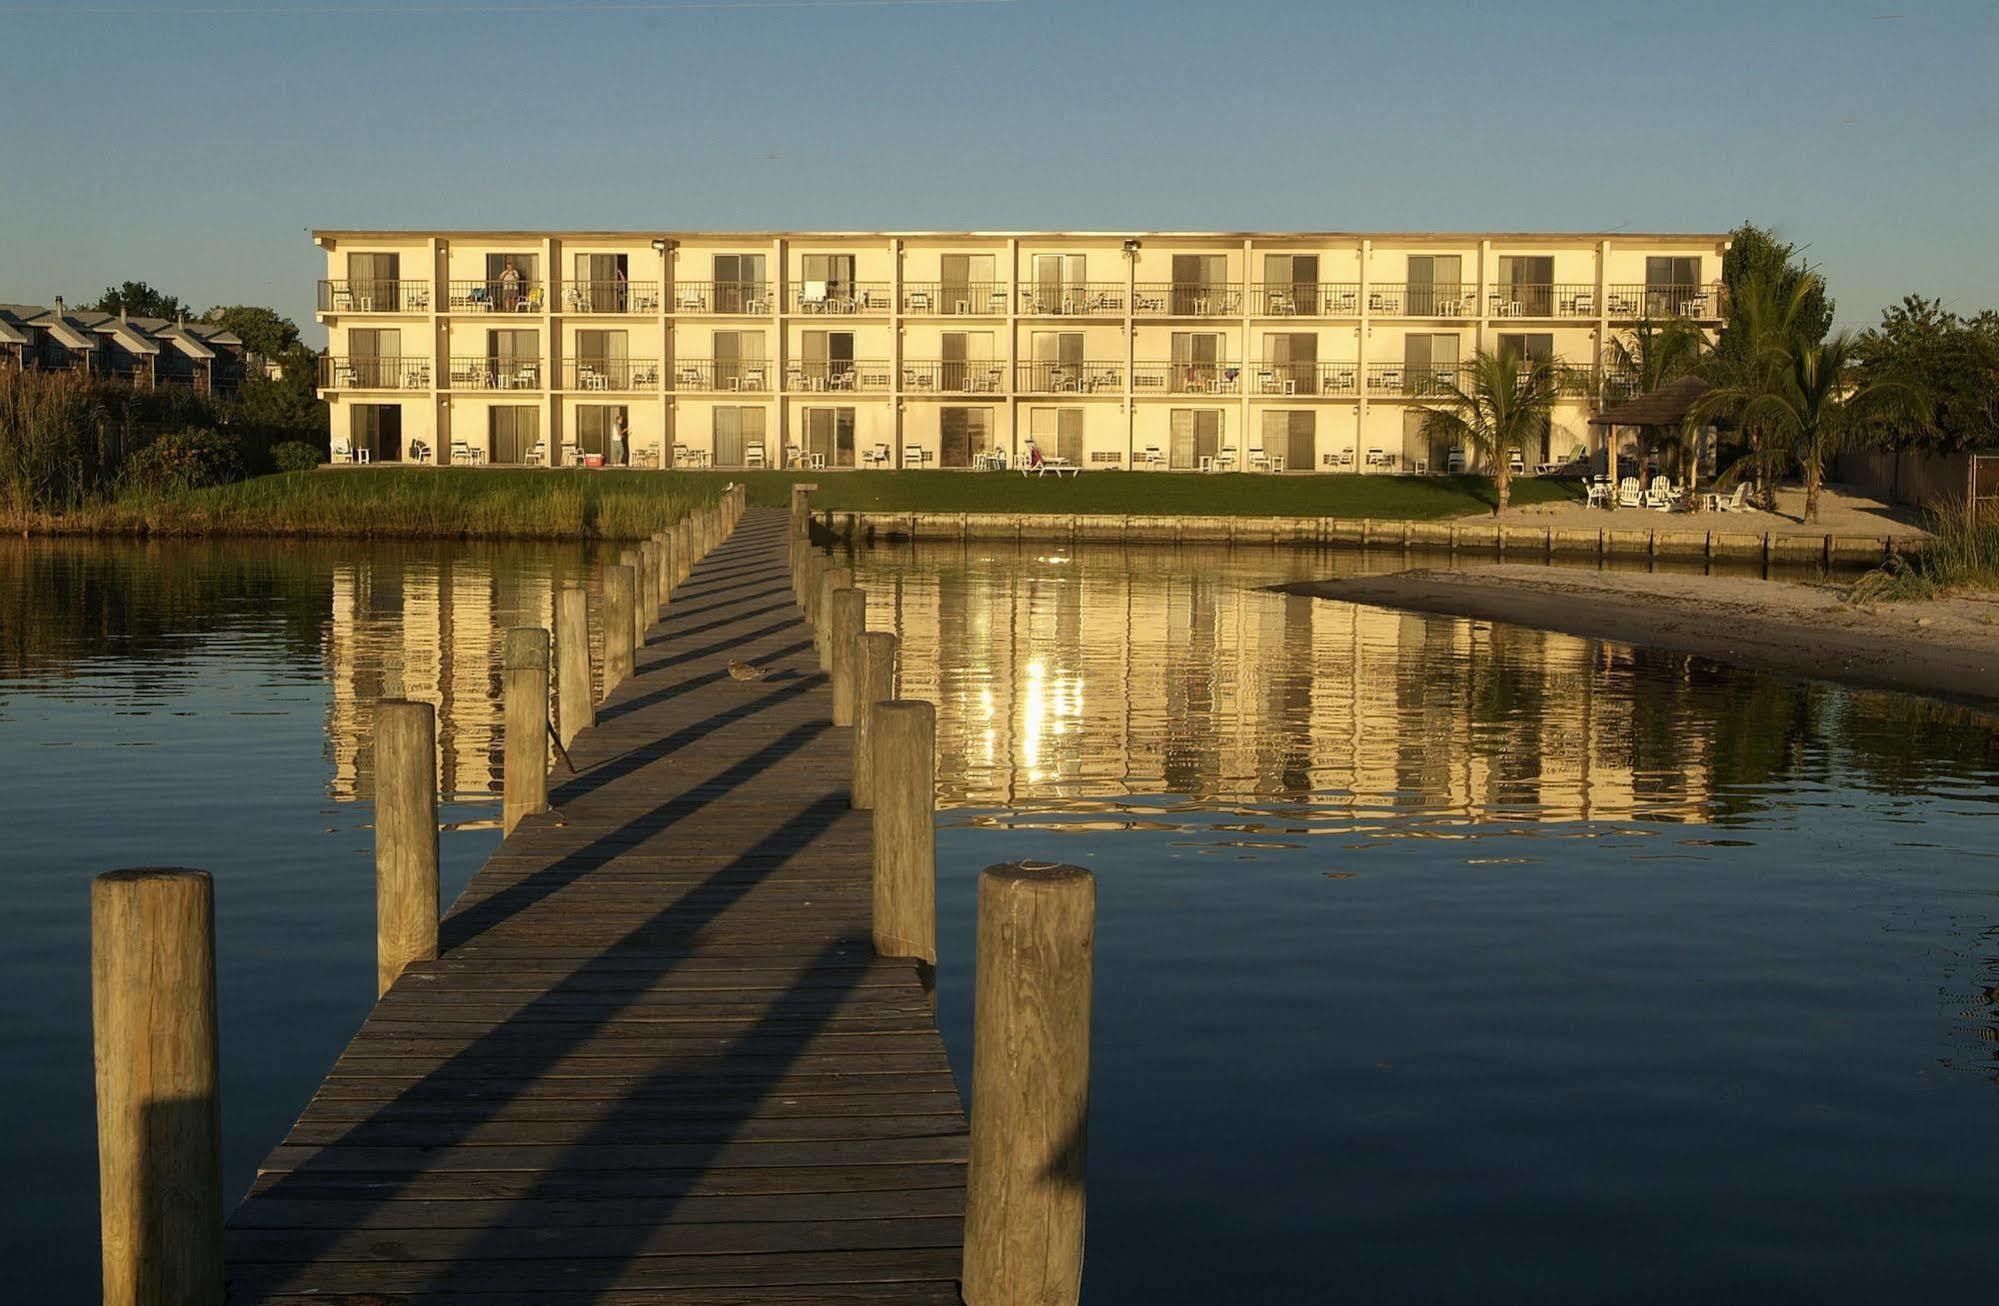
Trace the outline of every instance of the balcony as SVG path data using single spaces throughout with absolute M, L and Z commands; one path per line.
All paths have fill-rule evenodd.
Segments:
M 1360 365 L 1352 362 L 1315 361 L 1311 362 L 1259 362 L 1251 365 L 1252 393 L 1265 396 L 1319 395 L 1324 396 L 1353 396 L 1359 393 Z
M 1060 284 L 1051 283 L 1019 287 L 1019 310 L 1023 315 L 1042 316 L 1123 317 L 1127 300 L 1127 288 L 1124 283 L 1079 282 Z
M 731 316 L 770 316 L 772 284 L 765 281 L 678 281 L 673 284 L 672 311 L 678 314 Z
M 423 313 L 429 311 L 431 304 L 430 282 L 415 280 L 319 280 L 317 310 L 322 313 Z
M 888 282 L 837 282 L 795 281 L 790 284 L 789 301 L 792 311 L 803 314 L 886 316 L 890 311 L 892 300 L 892 284 Z
M 1242 286 L 1232 283 L 1169 283 L 1138 283 L 1134 289 L 1133 314 L 1140 317 L 1216 317 L 1241 315 L 1243 307 Z
M 1622 320 L 1680 318 L 1697 321 L 1719 321 L 1724 315 L 1726 304 L 1725 286 L 1719 283 L 1621 284 L 1607 286 L 1606 308 L 1609 318 Z
M 449 309 L 454 312 L 542 313 L 547 306 L 545 285 L 541 281 L 496 279 L 454 280 L 448 283 Z
M 986 281 L 962 283 L 927 282 L 905 282 L 902 291 L 902 312 L 913 315 L 969 316 L 1006 316 L 1008 309 L 1008 292 L 1004 283 Z
M 1024 394 L 1121 394 L 1123 390 L 1124 368 L 1123 362 L 1105 361 L 1101 362 L 1024 362 L 1017 365 L 1017 390 Z
M 1500 283 L 1487 297 L 1487 315 L 1492 318 L 1593 319 L 1597 316 L 1598 305 L 1595 285 L 1588 283 L 1515 283 Z
M 1252 289 L 1252 312 L 1262 316 L 1344 317 L 1359 315 L 1360 288 L 1358 283 L 1260 283 Z
M 320 358 L 318 384 L 321 389 L 394 390 L 428 389 L 431 383 L 431 365 L 428 358 L 325 356 Z
M 1003 361 L 979 360 L 916 361 L 904 360 L 902 371 L 903 390 L 908 393 L 973 394 L 1004 394 L 1006 365 Z
M 785 389 L 790 392 L 886 393 L 892 390 L 892 365 L 884 360 L 834 360 L 825 362 L 794 363 L 788 366 L 785 379 Z
M 637 314 L 657 314 L 660 308 L 659 286 L 657 282 L 614 281 L 573 281 L 564 284 L 561 294 L 562 309 L 565 313 L 618 315 Z
M 1366 294 L 1367 312 L 1372 316 L 1460 320 L 1475 318 L 1477 314 L 1476 286 L 1469 283 L 1416 282 L 1412 283 L 1371 283 Z
M 649 391 L 658 388 L 660 376 L 658 361 L 649 359 L 586 359 L 566 359 L 562 365 L 562 388 L 584 391 Z
M 1465 369 L 1459 365 L 1430 365 L 1416 366 L 1392 363 L 1369 364 L 1364 371 L 1368 395 L 1379 396 L 1448 398 L 1462 379 Z
M 683 392 L 743 392 L 768 393 L 772 391 L 771 368 L 762 361 L 688 359 L 675 360 L 671 370 L 670 384 L 672 389 Z
M 1134 393 L 1141 395 L 1154 394 L 1175 395 L 1190 394 L 1213 395 L 1232 395 L 1241 393 L 1242 368 L 1236 364 L 1188 362 L 1136 362 L 1132 376 Z
M 478 357 L 454 357 L 450 359 L 449 385 L 452 390 L 539 390 L 542 384 L 542 362 L 537 358 L 505 358 L 482 356 Z

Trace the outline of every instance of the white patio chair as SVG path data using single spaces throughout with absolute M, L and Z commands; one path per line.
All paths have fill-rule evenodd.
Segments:
M 1636 477 L 1626 476 L 1619 483 L 1616 495 L 1617 507 L 1637 508 L 1643 506 L 1643 492 L 1639 481 Z
M 1672 483 L 1666 476 L 1655 476 L 1643 496 L 1644 507 L 1655 510 L 1668 510 L 1674 506 L 1677 496 Z

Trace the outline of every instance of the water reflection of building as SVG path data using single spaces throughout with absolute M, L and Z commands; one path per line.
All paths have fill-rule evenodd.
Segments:
M 902 693 L 938 702 L 941 799 L 956 805 L 1007 807 L 1161 794 L 1265 807 L 1287 803 L 1358 816 L 1414 811 L 1483 820 L 1685 818 L 1702 814 L 1710 783 L 1702 730 L 1683 722 L 1660 739 L 1636 719 L 1638 695 L 1597 690 L 1631 671 L 1636 654 L 1561 635 L 1296 598 L 1266 592 L 1228 553 L 1080 551 L 1059 561 L 976 547 L 959 553 L 927 551 L 918 564 L 887 552 L 861 558 L 872 626 L 902 633 Z
M 346 802 L 372 794 L 372 760 L 368 747 L 372 706 L 379 697 L 400 696 L 432 703 L 438 710 L 438 764 L 441 793 L 463 797 L 497 793 L 501 783 L 499 659 L 504 630 L 514 626 L 552 624 L 552 575 L 549 557 L 526 550 L 501 558 L 485 555 L 445 554 L 418 557 L 387 551 L 338 562 L 332 570 L 332 609 L 324 655 L 332 687 L 326 731 L 332 771 L 333 798 Z

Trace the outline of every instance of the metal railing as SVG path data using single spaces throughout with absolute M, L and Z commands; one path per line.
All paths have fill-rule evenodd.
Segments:
M 604 359 L 583 358 L 563 360 L 561 376 L 563 388 L 587 391 L 640 391 L 657 389 L 660 379 L 659 362 L 651 359 Z
M 431 383 L 431 362 L 424 358 L 332 356 L 322 356 L 319 360 L 318 385 L 324 389 L 427 389 Z
M 319 280 L 317 308 L 319 312 L 394 313 L 427 312 L 431 305 L 430 283 L 426 280 L 348 280 Z
M 1004 361 L 982 360 L 905 360 L 902 366 L 902 390 L 913 393 L 996 394 L 1005 392 L 1006 365 Z
M 708 359 L 678 359 L 669 368 L 669 387 L 677 391 L 703 391 L 768 393 L 774 389 L 772 365 L 761 361 L 720 361 Z
M 1414 366 L 1392 363 L 1368 364 L 1365 370 L 1366 389 L 1370 395 L 1391 396 L 1448 396 L 1454 387 L 1464 383 L 1466 369 L 1461 365 L 1436 365 Z
M 449 361 L 449 387 L 455 390 L 532 390 L 541 388 L 543 371 L 539 358 L 501 358 L 486 356 L 452 357 Z
M 1242 365 L 1234 363 L 1211 363 L 1151 361 L 1134 363 L 1132 377 L 1133 391 L 1137 394 L 1237 394 L 1241 392 Z
M 1494 318 L 1520 317 L 1541 318 L 1596 318 L 1599 306 L 1594 283 L 1502 283 L 1487 293 L 1487 316 Z
M 1243 308 L 1242 286 L 1238 283 L 1157 282 L 1136 284 L 1133 295 L 1133 312 L 1135 316 L 1211 317 L 1240 315 Z
M 1360 286 L 1355 283 L 1259 283 L 1252 288 L 1252 313 L 1265 316 L 1359 316 Z
M 1033 394 L 1061 394 L 1122 393 L 1125 367 L 1122 362 L 1100 361 L 1074 363 L 1022 362 L 1017 365 L 1016 380 L 1018 392 Z
M 657 282 L 642 282 L 589 280 L 565 282 L 561 289 L 560 304 L 564 312 L 608 314 L 656 314 L 660 309 L 659 286 Z
M 884 281 L 862 282 L 830 282 L 792 281 L 789 288 L 789 301 L 792 311 L 807 314 L 886 316 L 891 311 L 893 283 Z
M 940 282 L 904 282 L 902 292 L 902 312 L 913 315 L 974 316 L 1006 316 L 1008 309 L 1008 293 L 1005 283 L 989 281 L 962 283 Z
M 1677 283 L 1613 284 L 1606 288 L 1606 315 L 1614 319 L 1683 318 L 1694 320 L 1718 320 L 1724 315 L 1726 304 L 1725 286 L 1719 282 L 1709 283 Z
M 793 363 L 788 366 L 785 377 L 785 390 L 793 392 L 839 392 L 886 393 L 893 389 L 892 365 L 886 360 L 838 360 L 836 361 Z
M 670 307 L 672 312 L 690 314 L 768 316 L 772 311 L 772 283 L 765 281 L 678 281 L 673 284 Z
M 1478 316 L 1475 283 L 1415 282 L 1370 283 L 1365 296 L 1367 313 L 1374 316 L 1446 319 L 1469 319 Z
M 454 312 L 504 312 L 539 313 L 547 308 L 546 287 L 541 281 L 496 279 L 454 280 L 448 283 L 449 307 Z
M 1350 396 L 1359 394 L 1360 364 L 1351 362 L 1314 361 L 1310 362 L 1260 362 L 1249 365 L 1253 394 L 1268 396 L 1317 395 Z
M 1124 315 L 1128 296 L 1126 284 L 1119 282 L 1078 282 L 1074 283 L 1023 285 L 1018 289 L 1018 309 L 1021 314 L 1032 316 L 1077 316 L 1120 317 Z

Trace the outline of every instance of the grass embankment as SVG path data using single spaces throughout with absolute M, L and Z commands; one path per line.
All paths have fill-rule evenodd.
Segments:
M 752 504 L 785 507 L 794 481 L 817 483 L 814 507 L 839 511 L 1048 513 L 1331 517 L 1428 520 L 1491 512 L 1494 491 L 1488 479 L 1471 477 L 1301 476 L 1097 472 L 1065 479 L 957 472 L 744 472 L 566 471 L 379 467 L 324 470 L 259 477 L 229 486 L 158 496 L 124 496 L 60 514 L 35 514 L 0 522 L 8 533 L 189 536 L 236 535 L 323 537 L 639 538 L 659 530 L 733 481 L 747 484 Z M 1577 497 L 1571 482 L 1525 480 L 1515 482 L 1514 501 L 1528 503 Z
M 1972 589 L 1999 592 L 1999 520 L 1979 521 L 1971 504 L 1961 501 L 1931 508 L 1927 523 L 1933 537 L 1913 558 L 1893 557 L 1855 582 L 1848 597 L 1855 602 L 1919 600 L 1945 596 L 1951 592 Z

